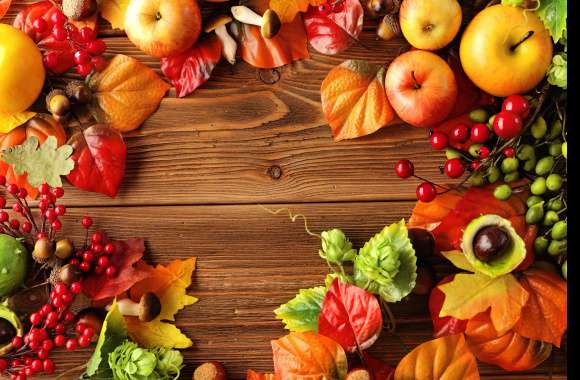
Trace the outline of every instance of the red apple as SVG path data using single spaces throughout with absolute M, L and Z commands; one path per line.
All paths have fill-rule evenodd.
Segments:
M 457 86 L 454 74 L 448 64 L 439 56 L 430 52 L 419 50 L 415 50 L 400 55 L 392 62 L 387 71 L 385 85 L 388 99 L 398 116 L 407 123 L 417 127 L 431 127 L 442 121 L 449 115 L 453 108 L 457 97 Z
M 200 9 L 196 0 L 131 0 L 125 13 L 125 30 L 129 39 L 140 49 L 147 54 L 156 57 L 165 57 L 181 53 L 193 45 L 200 35 L 202 22 Z

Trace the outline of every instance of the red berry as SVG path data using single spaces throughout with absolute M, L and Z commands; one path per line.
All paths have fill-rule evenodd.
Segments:
M 481 146 L 478 151 L 480 159 L 481 158 L 485 158 L 489 157 L 490 153 L 490 149 L 486 146 Z
M 36 235 L 37 240 L 39 240 L 47 237 L 46 233 L 42 232 L 38 232 Z
M 503 151 L 504 156 L 511 158 L 515 156 L 515 149 L 512 147 L 505 147 Z
M 45 218 L 50 221 L 53 221 L 56 217 L 57 216 L 54 210 L 55 209 L 47 209 L 44 213 Z
M 112 266 L 107 267 L 105 274 L 109 277 L 115 277 L 117 273 L 117 271 L 115 267 L 111 265 Z
M 63 303 L 63 304 L 67 305 L 71 303 L 72 302 L 74 297 L 73 296 L 71 293 L 66 293 L 62 295 L 61 294 L 61 299 Z
M 105 267 L 105 268 L 109 266 L 110 262 L 109 258 L 106 256 L 100 256 L 97 262 L 97 265 L 100 267 Z
M 4 175 L 0 175 L 0 186 L 4 186 L 6 183 L 6 177 Z
M 82 257 L 83 261 L 89 262 L 89 263 L 94 261 L 95 259 L 95 254 L 90 250 L 85 250 Z
M 69 338 L 66 342 L 66 349 L 69 351 L 73 351 L 77 349 L 78 347 L 77 340 L 73 338 Z
M 50 189 L 50 186 L 46 183 L 42 183 L 38 188 L 39 193 L 43 195 L 49 193 Z
M 481 162 L 477 160 L 475 160 L 470 163 L 470 166 L 473 171 L 474 170 L 478 170 L 481 165 Z
M 31 367 L 28 367 L 24 368 L 24 375 L 28 376 L 32 376 L 34 375 L 34 371 Z
M 27 197 L 28 193 L 28 191 L 24 188 L 20 188 L 17 195 L 19 197 L 17 198 L 23 199 Z
M 38 204 L 39 209 L 44 212 L 45 211 L 48 209 L 49 205 L 49 201 L 45 200 L 40 200 Z
M 28 345 L 29 348 L 34 351 L 38 351 L 41 347 L 41 343 L 37 341 L 33 340 L 29 342 Z
M 62 223 L 59 219 L 55 220 L 51 223 L 51 228 L 55 231 L 59 231 L 62 227 Z
M 17 195 L 19 191 L 19 189 L 18 185 L 14 184 L 9 184 L 6 188 L 6 189 L 9 193 L 13 195 Z
M 423 182 L 418 186 L 416 191 L 416 195 L 419 201 L 427 203 L 433 201 L 436 197 L 436 191 L 435 186 L 431 183 L 427 182 Z
M 86 50 L 92 54 L 93 55 L 97 56 L 103 54 L 106 49 L 106 43 L 102 40 L 93 40 L 86 45 Z
M 83 323 L 77 323 L 75 326 L 75 332 L 79 334 L 82 334 L 84 330 L 85 330 L 87 326 Z
M 18 359 L 13 359 L 11 362 L 10 367 L 15 368 L 21 367 L 24 364 L 22 360 Z
M 56 198 L 61 198 L 64 194 L 64 189 L 61 187 L 56 187 L 55 189 L 54 187 L 53 193 Z
M 49 339 L 47 339 L 42 342 L 42 349 L 47 351 L 51 351 L 53 349 L 54 345 L 53 341 Z
M 94 253 L 98 254 L 102 252 L 103 251 L 103 247 L 102 244 L 98 243 L 92 243 L 91 245 L 91 249 Z
M 331 13 L 332 10 L 330 4 L 326 3 L 325 4 L 319 5 L 318 8 L 318 12 L 323 15 L 327 15 Z
M 490 131 L 487 125 L 483 124 L 475 124 L 471 129 L 471 138 L 473 142 L 478 143 L 484 143 L 488 141 L 490 137 Z
M 116 249 L 115 250 L 115 245 L 112 243 L 107 243 L 104 247 L 104 253 L 108 255 L 110 255 L 114 254 Z
M 55 326 L 58 322 L 59 320 L 59 316 L 57 312 L 53 311 L 51 311 L 46 317 L 46 324 L 50 326 L 51 325 Z
M 452 140 L 458 143 L 462 143 L 466 142 L 469 138 L 470 136 L 469 129 L 466 125 L 461 124 L 454 127 L 451 132 L 451 136 Z
M 55 11 L 51 16 L 51 21 L 53 24 L 61 26 L 64 25 L 64 24 L 67 19 L 67 18 L 63 13 L 59 11 Z
M 14 378 L 14 380 L 27 380 L 27 377 L 25 371 L 22 371 L 18 373 Z
M 90 216 L 86 216 L 82 219 L 81 223 L 84 228 L 87 229 L 91 227 L 93 223 L 92 218 L 88 217 Z
M 54 211 L 55 209 L 55 213 L 59 216 L 64 216 L 66 212 L 66 209 L 64 205 L 56 205 Z
M 91 63 L 96 71 L 99 72 L 103 71 L 106 67 L 107 66 L 107 62 L 104 57 L 100 56 L 95 56 L 91 58 Z
M 509 139 L 517 136 L 521 133 L 523 126 L 522 118 L 517 114 L 513 112 L 506 111 L 502 111 L 495 116 L 493 127 L 495 134 L 504 139 Z
M 447 176 L 451 178 L 457 178 L 463 175 L 464 171 L 465 171 L 465 167 L 462 161 L 458 158 L 455 158 L 447 160 L 444 166 L 444 171 Z
M 29 318 L 31 323 L 34 325 L 38 325 L 42 322 L 43 318 L 43 316 L 38 313 L 32 313 Z
M 99 243 L 103 241 L 103 236 L 102 232 L 98 231 L 97 231 L 92 234 L 91 241 L 94 243 Z
M 81 50 L 74 52 L 74 61 L 77 65 L 81 65 L 89 63 L 91 59 L 90 54 L 85 51 Z
M 504 99 L 502 106 L 502 111 L 509 111 L 518 114 L 521 118 L 525 119 L 529 115 L 530 109 L 530 105 L 527 99 L 520 95 L 511 95 Z
M 13 347 L 16 349 L 19 349 L 23 344 L 23 338 L 20 336 L 15 336 L 12 340 L 11 342 Z
M 31 366 L 32 370 L 37 373 L 43 371 L 43 363 L 41 360 L 37 359 L 32 361 Z
M 91 338 L 87 336 L 83 335 L 78 338 L 78 343 L 80 347 L 86 347 L 90 345 Z
M 8 367 L 8 361 L 5 359 L 0 359 L 0 373 L 5 371 Z
M 37 353 L 37 356 L 38 358 L 43 360 L 48 358 L 49 356 L 49 352 L 41 348 Z
M 15 230 L 18 230 L 20 226 L 20 224 L 19 220 L 14 219 L 10 220 L 10 222 L 11 227 Z
M 82 288 L 82 286 L 80 282 L 75 282 L 70 285 L 70 291 L 74 294 L 78 294 L 81 292 Z
M 81 43 L 82 42 L 87 43 L 92 41 L 96 39 L 96 34 L 94 30 L 88 27 L 84 27 L 79 30 L 79 34 L 78 37 Z
M 23 210 L 22 206 L 18 203 L 14 203 L 12 207 L 13 211 L 17 213 L 21 213 Z
M 64 335 L 62 335 L 58 334 L 60 335 L 55 336 L 54 341 L 54 345 L 57 347 L 61 347 L 65 345 L 66 341 L 66 339 Z
M 44 304 L 41 308 L 39 312 L 41 315 L 45 316 L 49 314 L 52 310 L 52 307 L 48 304 Z
M 55 368 L 53 361 L 49 359 L 47 359 L 43 361 L 43 368 L 44 372 L 48 374 L 52 374 L 54 372 Z
M 53 298 L 51 302 L 52 304 L 55 308 L 59 308 L 59 307 L 63 306 L 62 301 L 60 298 Z
M 0 196 L 0 208 L 4 208 L 6 205 L 6 199 L 4 197 Z
M 47 29 L 47 23 L 45 20 L 41 18 L 37 18 L 37 19 L 33 21 L 32 25 L 33 29 L 36 33 L 42 33 L 46 31 Z
M 83 336 L 87 336 L 89 338 L 93 337 L 95 332 L 93 328 L 89 326 L 87 326 L 84 330 L 82 334 Z
M 0 211 L 0 222 L 5 222 L 9 220 L 9 214 L 5 211 L 1 210 L 3 211 Z
M 68 292 L 68 290 L 67 286 L 63 283 L 57 283 L 54 287 L 54 289 L 55 293 L 59 295 Z
M 55 26 L 52 31 L 52 35 L 55 40 L 58 41 L 62 41 L 66 40 L 67 36 L 67 34 L 66 29 L 62 26 Z
M 434 132 L 430 137 L 430 143 L 433 148 L 437 150 L 441 150 L 446 148 L 447 147 L 449 143 L 449 139 L 446 133 L 440 132 Z
M 86 63 L 82 64 L 78 64 L 76 67 L 76 70 L 79 75 L 83 77 L 85 77 L 89 75 L 92 72 L 93 68 L 92 64 L 90 63 Z
M 50 52 L 43 56 L 43 63 L 46 68 L 50 70 L 55 69 L 59 62 L 58 59 L 58 54 L 54 52 Z
M 54 203 L 55 199 L 54 195 L 52 193 L 48 193 L 46 194 L 42 194 L 41 199 L 44 200 L 48 201 L 50 203 Z
M 80 263 L 79 259 L 77 258 L 72 258 L 74 259 L 70 259 L 68 263 L 74 266 L 78 266 Z
M 32 229 L 32 224 L 30 222 L 26 221 L 22 224 L 22 228 L 23 232 L 28 233 L 30 233 Z
M 91 264 L 89 262 L 85 261 L 84 261 L 80 263 L 79 267 L 82 272 L 89 272 L 91 268 Z
M 54 328 L 54 332 L 57 334 L 63 334 L 66 330 L 66 326 L 62 323 L 58 323 Z
M 23 356 L 24 364 L 24 365 L 29 366 L 32 364 L 33 359 L 31 357 L 27 356 Z
M 395 171 L 398 177 L 405 179 L 408 178 L 414 174 L 414 167 L 413 163 L 409 160 L 404 159 L 398 161 L 395 167 Z

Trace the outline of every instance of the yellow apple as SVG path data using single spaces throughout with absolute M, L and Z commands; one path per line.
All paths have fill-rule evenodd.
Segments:
M 534 88 L 545 76 L 552 59 L 553 45 L 549 34 L 541 20 L 532 11 L 525 12 L 521 8 L 504 5 L 494 5 L 483 10 L 472 20 L 463 34 L 460 46 L 460 57 L 463 68 L 468 77 L 480 88 L 491 95 L 504 97 L 509 95 L 525 93 Z
M 458 32 L 461 24 L 462 16 L 461 8 L 457 0 L 404 0 L 400 7 L 399 18 L 402 33 L 409 43 L 416 48 L 426 50 L 437 50 L 442 48 L 451 42 Z
M 34 41 L 26 34 L 11 26 L 4 24 L 0 24 L 0 113 L 9 114 L 24 111 L 33 104 L 41 92 L 45 78 L 45 70 L 43 65 L 42 56 Z
M 181 53 L 193 45 L 199 37 L 202 22 L 200 9 L 196 0 L 131 0 L 126 11 L 124 25 L 128 38 L 139 48 L 147 54 L 156 57 L 165 57 Z

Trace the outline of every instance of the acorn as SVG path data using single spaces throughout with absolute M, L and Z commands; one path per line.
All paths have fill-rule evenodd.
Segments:
M 65 91 L 58 89 L 50 91 L 46 97 L 46 105 L 47 109 L 57 120 L 62 117 L 66 117 L 70 111 L 71 107 L 70 101 L 66 95 Z
M 88 86 L 84 82 L 80 81 L 71 81 L 67 83 L 65 88 L 65 92 L 68 97 L 74 104 L 83 105 L 88 104 L 92 99 L 92 92 Z
M 60 268 L 59 273 L 60 280 L 67 285 L 69 285 L 80 280 L 81 274 L 81 273 L 77 266 L 71 265 L 72 264 L 67 264 Z
M 399 0 L 366 0 L 366 7 L 370 16 L 376 18 L 388 14 L 393 13 L 397 11 L 401 1 Z
M 192 380 L 227 380 L 228 376 L 225 368 L 221 362 L 215 361 L 210 361 L 200 365 L 196 368 L 192 377 Z
M 65 15 L 69 18 L 76 21 L 80 20 L 85 19 L 93 15 L 97 10 L 97 4 L 96 0 L 63 0 L 62 5 L 62 10 Z
M 51 241 L 47 238 L 42 238 L 37 240 L 34 246 L 34 249 L 32 253 L 32 256 L 35 261 L 39 263 L 45 263 L 53 256 L 55 249 L 55 245 L 53 241 Z
M 391 14 L 386 14 L 383 18 L 377 27 L 377 34 L 379 38 L 383 40 L 388 41 L 398 36 L 402 35 L 401 27 L 400 26 L 398 16 Z
M 73 245 L 70 239 L 62 239 L 56 242 L 55 256 L 59 258 L 60 259 L 65 260 L 72 256 L 73 250 Z

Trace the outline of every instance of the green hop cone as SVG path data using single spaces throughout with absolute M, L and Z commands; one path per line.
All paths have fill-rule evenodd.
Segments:
M 341 230 L 337 229 L 333 229 L 331 230 L 322 232 L 321 236 L 322 238 L 322 249 L 318 251 L 320 256 L 331 263 L 338 265 L 342 265 L 342 263 L 354 261 L 357 251 L 352 248 L 352 244 Z
M 142 380 L 158 378 L 154 372 L 157 363 L 157 359 L 155 355 L 146 349 L 140 347 L 136 344 L 127 340 L 122 344 L 116 347 L 114 351 L 110 353 L 108 359 L 109 365 L 113 373 L 113 380 Z
M 410 241 L 404 220 L 386 227 L 367 242 L 356 257 L 354 264 L 354 280 L 356 285 L 382 297 L 386 302 L 397 302 L 409 294 L 415 286 L 417 275 L 416 259 L 415 251 Z
M 183 367 L 183 357 L 181 353 L 177 350 L 169 349 L 160 347 L 151 350 L 151 352 L 155 354 L 157 358 L 157 365 L 155 371 L 160 379 L 178 379 L 180 375 L 180 372 Z

